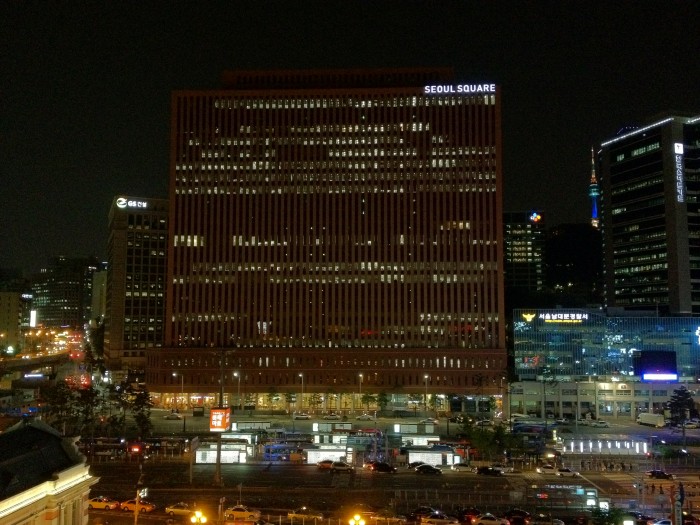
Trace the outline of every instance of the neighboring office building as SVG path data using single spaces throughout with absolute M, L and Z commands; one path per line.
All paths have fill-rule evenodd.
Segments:
M 511 414 L 525 414 L 540 418 L 549 417 L 575 419 L 591 419 L 618 420 L 625 423 L 633 422 L 639 414 L 648 412 L 664 414 L 664 404 L 668 402 L 676 389 L 683 388 L 684 384 L 666 382 L 662 383 L 642 382 L 618 376 L 611 376 L 588 380 L 574 381 L 570 379 L 547 381 L 527 381 L 511 383 L 508 394 L 510 402 L 509 409 L 504 410 L 507 417 Z M 695 384 L 686 384 L 694 397 L 700 393 Z
M 158 199 L 120 196 L 115 198 L 109 211 L 109 228 L 107 274 L 107 299 L 106 303 L 104 349 L 106 366 L 118 377 L 131 370 L 142 378 L 146 359 L 146 349 L 162 347 L 165 310 L 165 287 L 167 254 L 168 204 L 167 199 Z
M 398 392 L 402 394 L 495 392 L 506 367 L 502 267 L 502 160 L 500 94 L 495 84 L 458 84 L 449 69 L 408 70 L 227 72 L 224 90 L 177 92 L 173 96 L 170 198 L 171 216 L 165 349 L 148 352 L 147 383 L 150 391 L 163 393 L 162 403 L 172 403 L 181 390 L 197 394 L 198 402 L 216 403 L 222 377 L 225 403 L 240 389 L 259 398 L 274 391 L 324 397 L 324 404 L 343 393 L 354 398 L 348 409 L 357 405 L 361 393 Z
M 543 291 L 545 283 L 545 247 L 546 233 L 542 213 L 538 211 L 523 212 L 505 212 L 504 217 L 504 262 L 505 284 L 506 290 L 519 289 L 531 293 Z
M 87 503 L 91 486 L 99 480 L 89 474 L 89 467 L 75 445 L 75 438 L 63 438 L 57 431 L 37 420 L 29 422 L 23 421 L 0 434 L 0 470 L 3 474 L 3 481 L 0 485 L 0 524 L 18 524 L 41 523 L 47 525 L 86 525 L 88 521 Z
M 37 313 L 37 324 L 47 328 L 69 328 L 82 331 L 89 321 L 91 316 L 90 308 L 92 295 L 92 276 L 98 267 L 97 259 L 93 258 L 69 258 L 60 256 L 52 259 L 51 264 L 41 269 L 39 273 L 32 278 L 33 305 Z
M 0 291 L 0 353 L 11 347 L 15 353 L 21 350 L 23 338 L 23 326 L 29 314 L 29 309 L 31 305 L 31 294 L 12 291 Z
M 574 414 L 571 403 L 579 399 L 580 414 L 637 416 L 638 412 L 660 410 L 663 402 L 668 401 L 674 390 L 685 384 L 692 389 L 700 376 L 700 317 L 659 317 L 652 313 L 618 311 L 618 315 L 607 315 L 602 311 L 574 309 L 557 309 L 543 310 L 529 309 L 514 311 L 514 342 L 515 373 L 522 382 L 511 385 L 510 407 L 512 413 L 535 413 L 543 416 L 542 409 L 546 406 L 547 413 L 566 416 Z M 640 382 L 639 357 L 643 352 L 674 351 L 678 381 L 656 382 Z M 576 384 L 580 385 L 577 393 Z
M 698 237 L 700 226 L 700 116 L 690 117 L 671 115 L 602 143 L 598 156 L 602 227 L 605 253 L 606 305 L 628 309 L 657 310 L 662 313 L 681 314 L 700 314 L 700 244 Z

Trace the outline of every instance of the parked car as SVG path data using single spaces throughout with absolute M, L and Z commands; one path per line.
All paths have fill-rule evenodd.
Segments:
M 234 520 L 255 521 L 259 519 L 261 515 L 261 511 L 257 509 L 251 508 L 244 505 L 236 505 L 226 509 L 224 513 L 225 519 Z
M 540 513 L 535 515 L 531 517 L 530 525 L 565 525 L 564 521 L 559 519 L 553 518 L 549 515 Z
M 418 422 L 421 424 L 435 424 L 433 425 L 439 424 L 439 420 L 435 418 L 427 418 L 420 421 Z
M 555 474 L 558 472 L 557 471 L 556 467 L 550 464 L 545 464 L 536 468 L 536 472 L 540 473 L 541 474 Z
M 124 512 L 130 511 L 134 511 L 138 510 L 139 513 L 144 512 L 146 513 L 154 511 L 156 507 L 153 503 L 143 500 L 139 499 L 138 504 L 135 499 L 131 499 L 120 503 L 120 507 Z
M 598 428 L 609 428 L 610 426 L 608 422 L 607 421 L 599 420 L 594 420 L 590 425 L 590 426 Z
M 332 468 L 333 460 L 327 459 L 326 460 L 322 460 L 316 463 L 318 469 L 325 470 L 329 470 Z
M 291 511 L 287 515 L 288 519 L 315 520 L 323 520 L 324 518 L 323 514 L 320 512 L 305 506 L 303 506 Z
M 514 508 L 505 512 L 503 516 L 509 521 L 510 525 L 529 525 L 531 517 L 530 513 L 524 510 L 518 508 Z
M 194 513 L 194 509 L 184 502 L 179 502 L 165 507 L 165 513 L 172 517 L 177 515 L 182 516 L 189 516 Z
M 397 473 L 397 468 L 384 462 L 375 462 L 371 467 L 371 471 L 375 472 L 384 473 Z
M 120 505 L 119 501 L 105 496 L 100 496 L 92 498 L 88 501 L 88 508 L 91 509 L 114 510 L 119 509 Z
M 173 412 L 170 413 L 163 416 L 163 419 L 168 420 L 180 420 L 183 418 L 182 417 L 179 413 Z
M 305 413 L 295 413 L 294 415 L 294 419 L 297 420 L 307 420 L 311 419 L 311 416 L 309 414 Z
M 490 420 L 480 420 L 475 423 L 475 426 L 482 427 L 493 426 L 493 422 Z
M 332 472 L 354 472 L 354 467 L 350 464 L 346 462 L 342 461 L 333 461 L 330 468 Z
M 442 469 L 436 467 L 428 464 L 423 464 L 415 468 L 415 472 L 418 474 L 433 475 L 438 475 L 442 474 Z
M 331 413 L 323 416 L 323 419 L 326 420 L 340 420 L 341 418 L 341 416 L 337 414 L 333 413 Z
M 436 512 L 438 510 L 428 506 L 420 506 L 415 509 L 410 513 L 408 517 L 409 521 L 420 522 L 423 517 L 426 517 Z
M 489 467 L 500 470 L 505 474 L 506 473 L 513 473 L 514 471 L 514 467 L 510 465 L 506 465 L 501 463 L 495 463 L 491 465 Z
M 563 467 L 565 468 L 558 468 L 556 472 L 557 476 L 564 477 L 576 477 L 580 476 L 580 473 L 576 471 L 569 468 Z
M 686 429 L 695 429 L 700 428 L 700 426 L 698 423 L 690 421 L 686 421 L 683 425 Z
M 652 525 L 657 519 L 653 517 L 640 512 L 631 510 L 623 511 L 623 521 L 627 518 L 632 518 L 636 525 Z
M 557 424 L 567 425 L 570 423 L 569 419 L 564 417 L 565 418 L 559 418 L 555 420 Z
M 674 475 L 666 472 L 662 470 L 654 469 L 655 470 L 650 470 L 646 472 L 647 476 L 653 479 L 665 479 L 672 480 L 674 479 Z
M 508 519 L 495 516 L 489 513 L 486 513 L 476 517 L 473 521 L 473 525 L 510 525 Z
M 473 520 L 477 517 L 482 514 L 481 510 L 475 507 L 468 507 L 464 508 L 457 509 L 456 515 L 460 522 L 466 525 L 471 525 Z
M 473 472 L 475 471 L 475 468 L 470 466 L 465 463 L 456 463 L 451 466 L 451 470 L 458 471 L 458 472 L 462 471 Z
M 360 420 L 369 421 L 374 420 L 373 416 L 365 413 L 365 414 L 358 415 L 356 418 L 356 420 Z
M 589 425 L 590 421 L 591 420 L 585 419 L 578 419 L 577 422 L 578 425 L 586 426 Z
M 459 525 L 459 520 L 455 517 L 449 516 L 440 511 L 436 511 L 429 515 L 424 517 L 422 517 L 420 521 L 422 525 Z
M 505 473 L 500 469 L 489 466 L 483 466 L 476 469 L 476 475 L 497 476 L 501 476 Z

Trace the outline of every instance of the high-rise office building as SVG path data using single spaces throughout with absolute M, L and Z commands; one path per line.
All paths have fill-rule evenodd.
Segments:
M 700 314 L 700 117 L 670 115 L 658 119 L 643 127 L 622 134 L 602 143 L 598 157 L 605 267 L 605 289 L 607 305 L 635 309 L 656 310 L 660 313 L 683 314 Z
M 545 263 L 544 258 L 546 235 L 542 213 L 537 211 L 521 212 L 506 212 L 504 218 L 504 260 L 505 282 L 506 289 L 510 291 L 516 289 L 530 293 L 542 291 L 545 283 Z
M 37 323 L 42 326 L 53 328 L 69 328 L 81 331 L 89 322 L 91 315 L 92 276 L 98 266 L 97 261 L 94 257 L 82 258 L 69 258 L 60 256 L 52 259 L 51 264 L 41 269 L 39 273 L 32 278 L 33 305 L 37 312 Z
M 350 408 L 333 402 L 344 394 L 380 393 L 420 396 L 498 392 L 506 371 L 502 266 L 502 160 L 500 94 L 495 84 L 462 84 L 446 69 L 413 70 L 232 72 L 224 74 L 224 88 L 217 91 L 188 91 L 173 93 L 170 193 L 171 213 L 165 348 L 148 354 L 147 379 L 150 391 L 173 397 L 185 391 L 217 403 L 217 395 L 271 396 L 276 392 L 299 393 L 296 409 L 321 403 L 326 407 Z
M 164 199 L 143 198 L 120 196 L 115 198 L 109 212 L 109 228 L 107 274 L 107 291 L 104 345 L 105 362 L 110 369 L 123 372 L 144 370 L 145 365 L 145 353 L 148 348 L 162 347 L 165 312 L 165 284 L 167 255 L 168 201 Z

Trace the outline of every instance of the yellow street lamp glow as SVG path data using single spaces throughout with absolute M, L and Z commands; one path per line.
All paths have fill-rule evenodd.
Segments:
M 361 518 L 361 516 L 357 514 L 356 513 L 349 521 L 349 525 L 365 525 L 365 520 Z
M 191 522 L 194 523 L 202 523 L 202 524 L 207 522 L 207 518 L 203 515 L 201 511 L 195 511 L 194 515 L 190 518 Z

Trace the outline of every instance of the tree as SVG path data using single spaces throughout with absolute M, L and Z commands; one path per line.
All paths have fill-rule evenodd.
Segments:
M 608 509 L 594 508 L 591 512 L 591 520 L 594 525 L 618 525 L 623 522 L 625 515 L 623 510 L 611 504 Z
M 275 387 L 270 387 L 268 391 L 267 398 L 268 405 L 272 408 L 276 407 L 276 403 L 280 400 L 280 396 Z
M 684 387 L 674 390 L 672 395 L 668 403 L 669 409 L 671 413 L 671 418 L 677 423 L 679 423 L 693 417 L 697 417 L 697 411 L 694 405 L 694 401 L 690 392 Z
M 419 405 L 422 404 L 423 400 L 423 394 L 414 393 L 408 395 L 408 401 L 413 404 L 414 413 L 415 412 L 417 412 L 418 408 Z
M 285 402 L 287 405 L 287 411 L 289 412 L 292 403 L 294 402 L 295 396 L 292 392 L 287 392 L 284 394 Z
M 366 410 L 368 410 L 370 404 L 376 404 L 376 396 L 372 394 L 368 393 L 363 393 L 361 399 L 361 405 L 365 407 Z
M 151 434 L 153 427 L 150 417 L 150 411 L 153 405 L 150 394 L 146 389 L 142 389 L 133 393 L 133 396 L 131 400 L 131 411 L 140 436 L 147 436 Z
M 309 400 L 309 404 L 314 410 L 318 408 L 322 403 L 323 402 L 322 397 L 319 393 L 314 393 L 310 396 Z
M 376 401 L 380 409 L 381 410 L 385 410 L 389 403 L 389 398 L 388 394 L 384 392 L 380 392 L 377 396 L 377 400 Z

